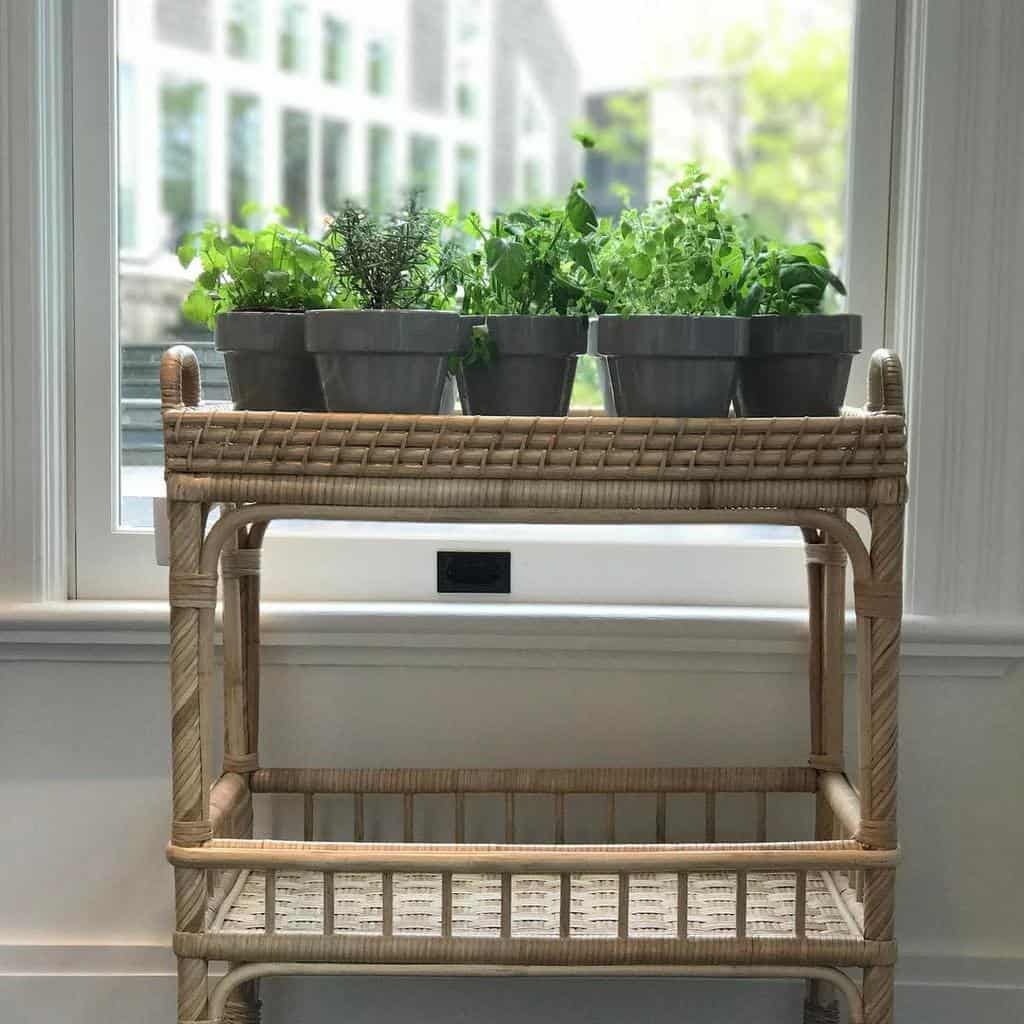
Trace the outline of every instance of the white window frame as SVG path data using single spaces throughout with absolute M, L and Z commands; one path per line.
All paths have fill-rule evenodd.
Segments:
M 375 524 L 331 530 L 335 537 L 284 536 L 268 545 L 267 595 L 283 599 L 435 600 L 434 553 L 439 547 L 513 550 L 513 602 L 664 603 L 671 604 L 797 606 L 804 602 L 803 568 L 792 543 L 769 541 L 736 544 L 725 539 L 676 542 L 668 559 L 664 546 L 673 531 L 655 527 L 621 529 L 590 527 L 438 527 Z M 73 521 L 77 555 L 73 595 L 99 599 L 158 598 L 165 596 L 166 572 L 154 564 L 152 533 L 118 526 L 119 389 L 115 320 L 117 269 L 114 168 L 115 37 L 111 0 L 78 0 L 71 7 L 73 193 L 72 197 L 75 378 L 73 447 L 76 485 Z M 857 8 L 851 74 L 851 145 L 848 228 L 850 305 L 865 315 L 865 338 L 882 338 L 886 270 L 876 254 L 888 251 L 891 139 L 896 18 L 892 5 L 878 0 L 862 0 Z M 396 123 L 396 166 L 404 167 L 402 146 L 410 126 Z M 309 3 L 311 24 L 319 25 L 317 4 Z M 615 544 L 599 538 L 599 531 L 615 533 Z M 854 369 L 853 397 L 863 374 Z M 359 81 L 364 69 L 355 67 L 352 81 Z M 353 54 L 360 53 L 359 39 L 353 38 Z

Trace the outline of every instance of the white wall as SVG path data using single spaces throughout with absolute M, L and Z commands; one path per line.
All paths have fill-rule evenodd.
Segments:
M 161 647 L 145 645 L 79 647 L 0 645 L 0 664 L 0 814 L 5 834 L 0 850 L 4 896 L 0 918 L 0 1021 L 79 1024 L 174 1019 L 173 961 L 167 947 L 173 920 L 170 871 L 163 859 L 169 807 L 167 682 Z M 449 653 L 411 648 L 387 658 L 362 648 L 333 654 L 337 666 L 311 665 L 322 657 L 302 648 L 271 649 L 265 688 L 264 764 L 411 766 L 622 763 L 802 763 L 806 746 L 801 658 L 789 640 L 773 654 L 745 655 L 740 635 L 734 653 L 691 659 L 637 658 L 637 669 L 566 668 L 571 652 L 532 654 L 522 670 L 507 650 Z M 901 815 L 905 856 L 898 892 L 899 1024 L 1010 1020 L 1024 1018 L 1024 893 L 1014 880 L 1024 853 L 1024 824 L 1013 810 L 1024 767 L 1024 671 L 1004 673 L 1005 661 L 973 657 L 938 658 L 918 643 L 904 663 Z M 338 1018 L 379 1022 L 544 1019 L 601 1024 L 629 1016 L 656 1024 L 682 1019 L 725 1024 L 756 1005 L 763 1021 L 798 1020 L 799 987 L 785 984 L 675 981 L 297 979 L 265 982 L 266 1022 L 294 1019 L 314 1024 Z

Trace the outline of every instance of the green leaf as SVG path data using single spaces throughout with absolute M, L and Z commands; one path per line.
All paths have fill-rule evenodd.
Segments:
M 181 267 L 187 269 L 194 259 L 196 255 L 196 249 L 194 245 L 190 243 L 184 243 L 177 248 L 177 256 Z
M 817 243 L 811 242 L 789 246 L 787 251 L 792 254 L 802 257 L 812 264 L 823 267 L 828 267 L 828 261 L 821 245 Z
M 598 219 L 596 213 L 591 205 L 584 197 L 581 192 L 581 187 L 578 183 L 570 192 L 566 204 L 566 214 L 571 225 L 580 234 L 588 234 L 597 227 Z
M 641 280 L 645 279 L 651 274 L 652 266 L 651 258 L 646 253 L 638 253 L 632 257 L 629 263 L 630 273 L 636 278 Z
M 709 258 L 705 256 L 699 256 L 694 260 L 692 268 L 692 274 L 694 282 L 699 285 L 705 284 L 711 279 L 713 272 L 712 264 Z
M 518 242 L 511 242 L 504 238 L 492 238 L 485 243 L 485 250 L 491 271 L 496 281 L 503 287 L 511 291 L 519 285 L 527 265 L 526 255 L 523 245 Z
M 214 304 L 205 289 L 197 286 L 190 291 L 182 305 L 182 312 L 187 319 L 201 325 L 207 326 L 214 314 Z
M 593 149 L 596 145 L 596 140 L 592 134 L 584 130 L 579 130 L 573 133 L 573 138 L 585 149 Z
M 570 255 L 576 264 L 586 271 L 591 275 L 595 273 L 596 269 L 591 248 L 584 239 L 579 239 L 572 244 L 569 249 Z

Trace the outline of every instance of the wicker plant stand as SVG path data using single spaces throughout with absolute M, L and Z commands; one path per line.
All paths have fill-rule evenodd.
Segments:
M 598 974 L 807 978 L 806 1022 L 839 1021 L 838 995 L 853 1023 L 890 1024 L 893 1014 L 897 703 L 906 435 L 899 362 L 882 350 L 871 360 L 869 405 L 836 418 L 679 420 L 432 417 L 243 412 L 201 405 L 198 363 L 189 349 L 180 346 L 166 353 L 161 370 L 170 545 L 173 820 L 168 854 L 175 876 L 179 1022 L 258 1021 L 257 978 L 280 974 Z M 764 523 L 797 526 L 805 542 L 809 595 L 810 759 L 798 766 L 463 770 L 292 769 L 262 766 L 259 759 L 259 579 L 261 546 L 268 522 L 280 518 L 589 523 Z M 855 784 L 845 774 L 842 744 L 845 571 L 853 570 L 859 697 L 859 765 Z M 203 696 L 214 684 L 214 615 L 220 586 L 223 605 L 224 758 L 219 777 L 210 772 Z M 257 794 L 292 794 L 304 807 L 303 839 L 253 839 L 253 797 Z M 815 834 L 800 842 L 769 842 L 769 793 L 801 793 L 815 804 Z M 364 842 L 364 803 L 380 794 L 398 796 L 405 811 L 403 843 Z M 581 793 L 604 798 L 605 844 L 566 843 L 568 808 Z M 716 800 L 724 793 L 750 793 L 753 821 L 749 843 L 716 842 Z M 645 794 L 652 811 L 649 844 L 615 843 L 615 799 L 620 794 Z M 517 844 L 517 807 L 525 794 L 546 794 L 553 812 L 551 845 Z M 416 842 L 416 800 L 425 794 L 450 796 L 451 844 Z M 704 843 L 672 843 L 667 808 L 679 794 L 704 795 Z M 353 841 L 314 841 L 319 794 L 348 796 Z M 483 793 L 503 806 L 503 843 L 467 844 L 467 814 Z M 866 543 L 846 520 L 850 508 L 867 512 L 871 539 Z M 208 986 L 210 960 L 231 964 L 225 979 Z M 217 523 L 206 525 L 212 504 L 223 506 Z

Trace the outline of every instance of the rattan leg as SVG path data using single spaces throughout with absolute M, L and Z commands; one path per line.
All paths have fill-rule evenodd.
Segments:
M 178 1024 L 191 1024 L 207 1021 L 208 991 L 208 961 L 179 957 L 177 964 L 178 998 Z
M 261 1002 L 258 996 L 259 981 L 243 982 L 234 990 L 229 998 L 223 1015 L 219 1024 L 260 1024 L 261 1016 Z
M 815 979 L 807 982 L 803 1016 L 803 1024 L 840 1024 L 840 1010 L 838 1000 L 834 998 L 834 992 L 829 983 Z
M 891 965 L 865 968 L 863 984 L 864 1006 L 864 1016 L 865 1024 L 893 1024 L 894 986 L 894 969 Z

